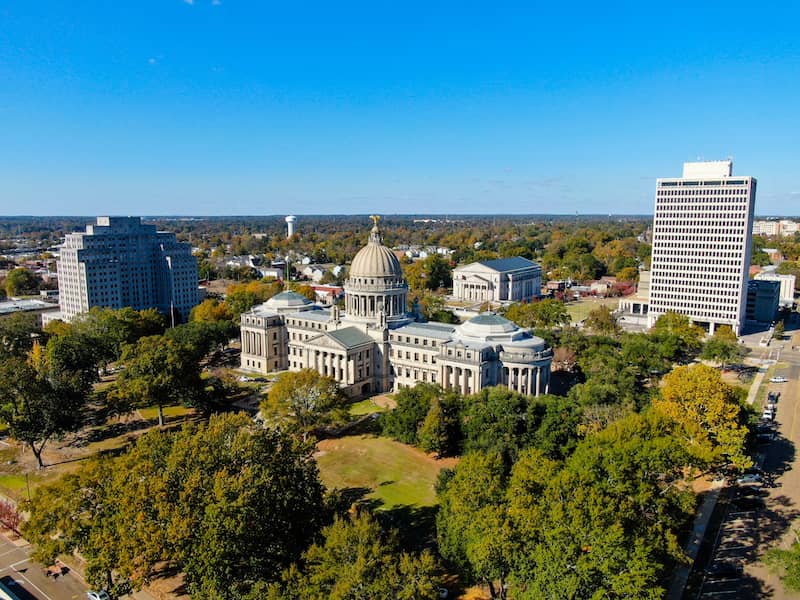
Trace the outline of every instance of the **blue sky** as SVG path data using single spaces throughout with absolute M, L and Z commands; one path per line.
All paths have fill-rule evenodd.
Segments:
M 798 3 L 706 2 L 523 2 L 246 2 L 242 0 L 64 1 L 0 0 L 0 214 L 64 214 L 499 213 L 651 213 L 656 177 L 679 176 L 683 160 L 733 157 L 735 173 L 759 178 L 757 214 L 800 214 L 800 44 Z

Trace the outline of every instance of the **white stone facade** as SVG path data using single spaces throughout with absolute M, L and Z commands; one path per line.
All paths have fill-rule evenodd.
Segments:
M 543 340 L 503 318 L 490 313 L 481 315 L 460 326 L 435 323 L 415 323 L 406 312 L 407 286 L 396 256 L 382 244 L 377 226 L 372 231 L 369 243 L 354 259 L 345 288 L 345 303 L 349 312 L 343 315 L 337 307 L 322 308 L 291 292 L 285 292 L 242 316 L 242 368 L 263 373 L 286 369 L 293 371 L 310 368 L 339 381 L 344 391 L 351 397 L 396 390 L 422 381 L 469 394 L 491 385 L 505 385 L 521 393 L 537 395 L 548 391 L 552 353 Z M 285 352 L 279 347 L 283 339 Z
M 179 320 L 187 320 L 191 309 L 199 302 L 197 262 L 188 243 L 177 242 L 174 233 L 157 232 L 154 225 L 142 224 L 139 217 L 98 217 L 95 225 L 88 225 L 85 232 L 67 234 L 57 262 L 59 286 L 59 304 L 62 317 L 68 320 L 94 306 L 103 306 L 115 309 L 131 307 L 137 310 L 154 308 L 168 315 L 171 307 L 175 307 Z
M 757 181 L 753 177 L 733 176 L 731 161 L 718 161 L 714 163 L 701 163 L 696 167 L 691 163 L 684 164 L 684 175 L 691 173 L 693 177 L 658 179 L 656 185 L 648 323 L 651 327 L 661 314 L 671 311 L 686 315 L 694 322 L 707 327 L 711 333 L 718 324 L 730 325 L 738 335 L 745 320 L 745 302 L 750 261 L 752 228 Z
M 753 235 L 778 236 L 789 236 L 800 231 L 800 224 L 791 220 L 758 220 L 753 223 Z
M 521 257 L 476 262 L 453 269 L 453 297 L 459 300 L 477 302 L 509 302 L 526 301 L 539 297 L 541 293 L 542 272 L 539 264 Z

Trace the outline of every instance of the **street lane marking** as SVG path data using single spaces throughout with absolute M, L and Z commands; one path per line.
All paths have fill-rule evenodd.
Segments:
M 16 566 L 24 563 L 30 561 L 30 559 L 29 557 L 17 562 L 10 565 L 8 566 L 11 568 L 16 570 Z
M 26 581 L 47 600 L 54 600 L 26 577 L 23 573 L 16 571 L 16 573 Z

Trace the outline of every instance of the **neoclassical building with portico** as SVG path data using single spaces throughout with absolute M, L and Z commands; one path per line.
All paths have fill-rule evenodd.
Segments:
M 345 311 L 335 307 L 322 307 L 293 292 L 283 292 L 241 316 L 242 369 L 262 373 L 311 368 L 338 381 L 350 397 L 397 390 L 421 382 L 435 383 L 468 395 L 488 386 L 503 385 L 524 394 L 537 395 L 548 392 L 552 352 L 543 340 L 499 315 L 483 313 L 460 325 L 418 322 L 408 313 L 408 286 L 398 259 L 390 249 L 383 245 L 377 217 L 373 217 L 374 224 L 367 245 L 359 251 L 352 262 L 345 286 Z

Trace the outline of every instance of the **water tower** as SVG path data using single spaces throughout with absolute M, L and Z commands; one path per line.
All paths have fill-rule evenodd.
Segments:
M 287 237 L 290 238 L 294 235 L 295 231 L 295 223 L 297 219 L 296 216 L 291 215 L 284 218 L 287 224 Z

